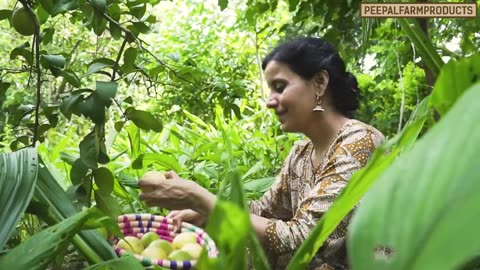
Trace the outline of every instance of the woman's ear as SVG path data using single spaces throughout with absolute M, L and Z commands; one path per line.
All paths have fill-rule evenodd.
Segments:
M 314 79 L 314 82 L 315 92 L 317 96 L 323 96 L 328 85 L 329 79 L 329 75 L 327 71 L 326 70 L 322 70 L 316 74 L 313 79 Z

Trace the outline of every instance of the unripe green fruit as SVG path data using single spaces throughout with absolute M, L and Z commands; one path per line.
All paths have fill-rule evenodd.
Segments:
M 162 259 L 166 259 L 167 257 L 167 256 L 166 252 L 159 247 L 155 246 L 148 246 L 141 254 L 142 256 L 147 257 L 148 257 L 155 260 Z
M 168 255 L 173 251 L 173 247 L 171 243 L 165 240 L 161 239 L 160 240 L 156 240 L 152 242 L 151 242 L 150 246 L 156 246 L 162 248 L 166 253 Z
M 158 240 L 160 239 L 159 235 L 154 232 L 148 232 L 142 236 L 141 240 L 143 244 L 144 247 L 148 247 L 153 241 Z
M 121 239 L 117 244 L 117 247 L 121 248 L 127 251 L 132 253 L 139 254 L 145 249 L 141 240 L 135 237 L 131 236 L 126 236 L 125 239 Z
M 186 243 L 181 249 L 181 250 L 186 252 L 195 260 L 199 258 L 203 249 L 201 245 L 197 243 Z
M 30 36 L 34 34 L 35 28 L 35 26 L 34 19 L 38 25 L 39 22 L 37 17 L 34 13 L 34 17 L 31 16 L 28 11 L 24 6 L 20 8 L 13 11 L 11 20 L 13 28 L 20 34 L 26 36 Z
M 197 236 L 195 233 L 191 232 L 184 232 L 179 234 L 173 239 L 172 244 L 175 250 L 176 249 L 181 249 L 185 244 L 192 243 L 196 243 L 196 240 Z
M 180 250 L 173 250 L 168 257 L 169 260 L 177 261 L 181 261 L 192 260 L 192 257 L 186 251 Z

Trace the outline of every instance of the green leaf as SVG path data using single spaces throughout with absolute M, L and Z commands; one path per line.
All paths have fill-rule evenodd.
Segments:
M 81 184 L 83 179 L 86 175 L 88 172 L 88 168 L 83 162 L 81 159 L 76 159 L 73 163 L 71 167 L 70 174 L 70 178 L 73 185 L 77 185 Z M 66 155 L 62 151 L 61 155 Z
M 292 12 L 296 10 L 300 1 L 298 0 L 288 0 L 289 10 L 289 12 Z
M 10 19 L 12 14 L 12 10 L 7 9 L 3 9 L 1 10 L 0 11 L 0 22 L 1 20 Z
M 39 164 L 40 164 L 37 184 L 35 188 L 34 199 L 42 204 L 47 205 L 55 218 L 55 222 L 59 222 L 77 213 L 76 209 L 64 190 L 58 183 L 62 181 L 61 179 L 56 179 L 50 172 L 47 166 L 40 157 Z M 83 231 L 73 238 L 72 242 L 78 251 L 91 264 L 97 263 L 103 260 L 109 260 L 117 257 L 110 244 L 97 232 L 93 230 L 88 231 Z M 46 218 L 43 215 L 38 217 L 51 225 L 53 224 L 50 219 Z
M 70 241 L 81 228 L 86 221 L 91 218 L 98 219 L 101 215 L 96 208 L 90 208 L 79 213 L 71 217 L 66 219 L 58 224 L 43 230 L 35 234 L 7 253 L 7 254 L 0 257 L 0 269 L 10 269 L 27 270 L 46 269 L 49 263 L 54 259 L 56 254 L 66 249 Z
M 98 58 L 100 59 L 96 59 L 89 63 L 88 66 L 87 73 L 83 76 L 88 76 L 94 73 L 96 73 L 108 67 L 113 68 L 115 64 L 115 61 L 112 60 L 107 58 Z
M 81 89 L 72 92 L 71 96 L 70 96 L 64 100 L 60 109 L 61 112 L 69 119 L 70 119 L 72 113 L 78 115 L 82 114 L 81 113 L 79 104 L 84 101 L 84 94 L 87 93 L 91 93 L 94 91 L 90 89 Z
M 122 31 L 120 27 L 118 27 L 118 25 L 112 22 L 109 22 L 109 29 L 111 36 L 116 40 L 120 40 L 118 39 L 122 38 Z
M 77 88 L 80 87 L 81 83 L 80 80 L 76 74 L 70 69 L 66 69 L 62 71 L 62 75 L 66 80 L 68 83 Z
M 39 1 L 41 7 L 47 12 L 49 13 L 47 14 L 52 14 L 53 9 L 55 4 L 53 0 L 38 0 L 38 3 Z
M 97 207 L 105 213 L 109 215 L 112 219 L 116 219 L 121 213 L 119 205 L 116 199 L 110 194 L 105 194 L 101 192 L 95 192 L 94 196 Z
M 125 64 L 133 65 L 135 62 L 136 58 L 138 54 L 138 52 L 137 48 L 129 47 L 129 48 L 125 50 L 124 57 L 123 59 Z
M 433 94 L 432 92 L 431 102 L 440 114 L 445 114 L 449 110 L 468 87 L 479 81 L 480 81 L 480 54 L 475 54 L 473 56 L 456 61 L 451 61 L 445 65 L 435 83 Z
M 145 153 L 147 154 L 142 154 L 132 162 L 132 168 L 136 169 L 140 169 L 148 166 L 155 163 L 160 165 L 164 168 L 168 170 L 173 170 L 178 172 L 182 170 L 181 166 L 176 158 L 170 155 L 159 153 Z
M 147 4 L 143 3 L 139 5 L 131 6 L 129 8 L 131 16 L 132 15 L 138 19 L 140 19 L 145 15 L 146 9 L 146 5 Z
M 65 65 L 66 60 L 64 56 L 62 55 L 41 55 L 40 60 L 40 62 L 43 68 L 49 69 L 55 77 L 60 76 L 61 74 L 61 70 Z
M 442 59 L 438 53 L 430 38 L 424 32 L 419 24 L 417 19 L 407 18 L 399 18 L 398 21 L 402 29 L 408 36 L 418 50 L 420 55 L 427 66 L 432 72 L 436 76 L 438 75 L 444 63 Z
M 137 158 L 140 153 L 140 130 L 137 126 L 133 124 L 129 124 L 126 128 L 126 130 L 128 135 L 131 151 L 131 158 Z
M 80 143 L 79 145 L 80 151 L 80 158 L 85 165 L 89 168 L 92 169 L 96 169 L 97 167 L 97 161 L 99 150 L 99 142 L 98 137 L 97 137 L 95 132 L 92 132 L 86 136 Z
M 0 80 L 0 94 L 4 94 L 8 89 L 11 85 L 11 83 L 7 82 L 1 82 Z
M 264 178 L 247 181 L 244 183 L 244 187 L 246 190 L 258 192 L 262 193 L 267 191 L 271 186 L 274 182 L 276 178 L 274 177 L 267 177 L 269 178 Z
M 102 167 L 93 171 L 93 176 L 96 184 L 99 190 L 97 191 L 104 195 L 108 195 L 112 193 L 114 184 L 114 179 L 113 175 L 110 170 L 104 167 Z
M 154 67 L 153 69 L 149 70 L 149 74 L 151 77 L 155 77 L 156 76 L 160 73 L 166 70 L 165 66 L 161 65 Z
M 119 133 L 120 133 L 122 129 L 125 124 L 125 122 L 123 121 L 117 121 L 116 123 L 115 121 L 114 127 L 118 134 Z
M 95 124 L 100 125 L 104 124 L 105 122 L 105 104 L 98 92 L 94 92 L 77 105 L 81 113 L 86 116 L 90 118 Z
M 101 99 L 104 103 L 104 104 L 108 106 L 112 103 L 112 99 L 114 99 L 117 92 L 118 84 L 115 82 L 108 82 L 96 81 L 96 91 Z
M 13 60 L 17 58 L 17 56 L 23 56 L 23 57 L 29 66 L 32 65 L 32 54 L 30 50 L 26 48 L 18 47 L 12 50 L 10 54 L 10 60 Z
M 50 13 L 52 17 L 54 17 L 59 14 L 64 13 L 64 12 L 77 9 L 79 6 L 78 0 L 58 0 L 60 1 L 55 1 L 55 4 L 53 8 L 52 9 L 51 13 Z
M 163 126 L 161 121 L 153 116 L 151 113 L 141 110 L 137 110 L 131 107 L 125 111 L 125 114 L 128 118 L 130 120 L 138 127 L 145 130 L 152 130 L 156 132 L 161 132 Z
M 46 28 L 44 29 L 43 30 L 42 37 L 41 41 L 43 45 L 46 45 L 52 42 L 53 38 L 53 37 L 55 30 L 54 28 Z
M 144 268 L 142 264 L 132 255 L 128 254 L 128 255 L 120 257 L 121 258 L 111 260 L 90 266 L 84 269 L 85 270 L 143 270 Z
M 128 26 L 127 25 L 127 30 L 128 29 L 137 36 L 140 33 L 146 34 L 150 32 L 151 29 L 143 22 L 132 22 L 132 24 Z
M 103 13 L 104 12 L 107 10 L 107 5 L 106 0 L 91 0 L 91 2 L 94 8 L 98 11 Z
M 347 245 L 351 251 L 352 265 L 354 269 L 435 269 L 439 270 L 456 269 L 477 254 L 480 249 L 480 238 L 474 237 L 480 225 L 480 212 L 477 211 L 480 200 L 477 193 L 480 188 L 478 178 L 480 171 L 477 160 L 480 142 L 480 126 L 472 125 L 480 116 L 480 82 L 466 91 L 445 116 L 418 141 L 411 151 L 400 156 L 391 167 L 386 170 L 368 193 L 354 217 L 351 226 L 351 237 Z M 384 249 L 391 250 L 390 254 L 381 254 Z
M 247 240 L 249 236 L 249 230 L 250 226 L 247 212 L 242 209 L 235 203 L 221 200 L 217 202 L 209 217 L 206 229 L 207 234 L 211 236 L 219 250 L 219 262 L 224 269 L 247 269 L 247 261 L 246 254 Z M 209 263 L 205 261 L 201 263 Z M 222 268 L 214 268 L 218 270 Z M 211 267 L 206 269 L 212 269 Z
M 227 8 L 228 4 L 229 1 L 227 0 L 218 0 L 218 5 L 222 11 Z
M 0 219 L 2 222 L 2 226 L 0 226 L 0 247 L 4 247 L 14 230 L 17 223 L 21 218 L 29 203 L 32 197 L 36 183 L 38 171 L 38 158 L 36 148 L 26 148 L 16 152 L 0 155 L 0 206 Z

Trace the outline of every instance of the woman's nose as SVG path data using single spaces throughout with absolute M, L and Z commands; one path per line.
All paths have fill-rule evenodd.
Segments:
M 272 109 L 276 107 L 277 105 L 278 107 L 278 94 L 271 94 L 268 98 L 266 105 L 268 109 L 269 108 Z

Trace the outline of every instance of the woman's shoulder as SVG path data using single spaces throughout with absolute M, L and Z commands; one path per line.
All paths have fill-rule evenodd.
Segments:
M 294 155 L 300 155 L 304 152 L 310 147 L 312 147 L 312 142 L 308 139 L 303 139 L 295 142 L 294 143 L 291 149 L 290 153 Z
M 346 126 L 339 136 L 340 138 L 341 144 L 349 144 L 353 143 L 357 141 L 370 141 L 373 145 L 371 146 L 375 148 L 384 142 L 385 138 L 383 134 L 379 130 L 374 127 L 359 120 L 354 119 L 350 119 L 346 125 Z

